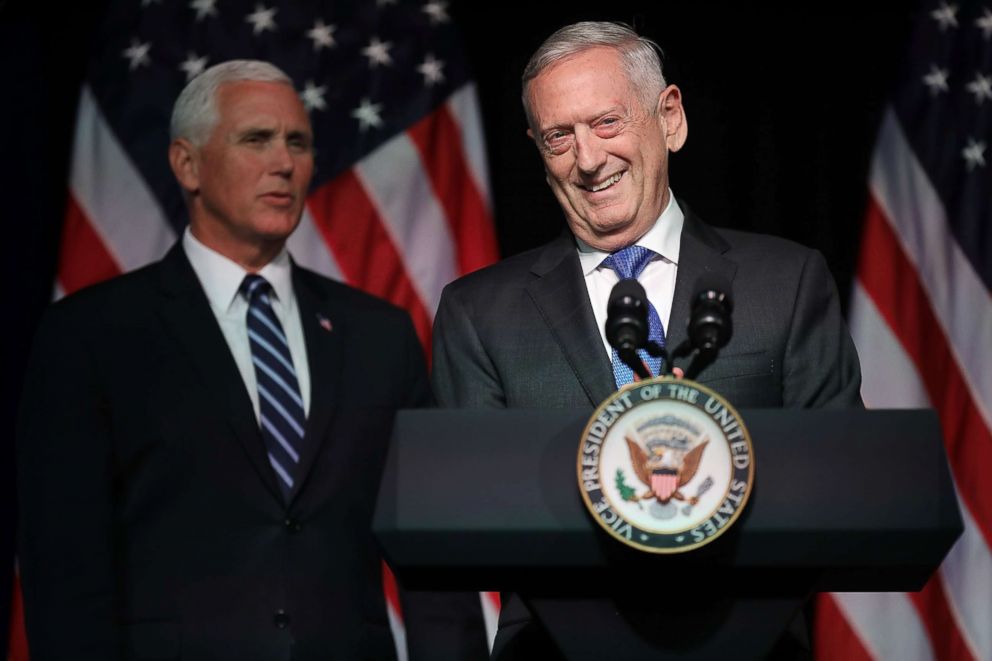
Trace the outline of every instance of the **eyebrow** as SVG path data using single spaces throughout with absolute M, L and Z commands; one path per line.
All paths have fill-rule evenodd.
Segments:
M 237 131 L 234 134 L 237 139 L 242 139 L 246 137 L 255 136 L 270 138 L 277 134 L 278 130 L 273 128 L 258 126 L 250 126 Z M 312 132 L 302 129 L 293 129 L 286 133 L 287 139 L 298 139 L 302 138 L 309 141 L 312 140 Z
M 615 105 L 604 110 L 598 111 L 592 114 L 590 119 L 586 119 L 574 122 L 557 124 L 545 127 L 539 127 L 539 130 L 542 135 L 550 131 L 564 128 L 569 129 L 577 124 L 591 124 L 600 119 L 608 115 L 615 113 L 625 115 L 629 110 L 621 105 Z
M 312 133 L 309 131 L 298 129 L 288 131 L 287 138 L 294 139 L 303 138 L 307 140 L 312 140 Z

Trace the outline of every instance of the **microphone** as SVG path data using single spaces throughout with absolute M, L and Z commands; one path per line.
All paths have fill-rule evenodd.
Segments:
M 701 355 L 714 356 L 718 350 L 728 343 L 732 335 L 732 327 L 731 314 L 733 307 L 730 295 L 730 282 L 724 277 L 709 272 L 698 279 L 692 300 L 688 332 L 688 337 L 691 344 Z
M 642 286 L 636 279 L 621 279 L 612 289 L 608 302 L 605 329 L 607 340 L 618 352 L 623 357 L 626 353 L 635 351 L 646 344 L 649 332 L 647 296 Z

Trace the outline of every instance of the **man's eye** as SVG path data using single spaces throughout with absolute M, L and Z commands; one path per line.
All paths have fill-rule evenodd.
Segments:
M 571 134 L 565 131 L 553 131 L 545 136 L 544 143 L 547 150 L 556 153 L 561 153 L 567 149 L 571 141 Z
M 304 138 L 290 138 L 287 142 L 289 148 L 295 151 L 305 152 L 310 150 L 311 148 L 310 142 Z
M 599 121 L 594 128 L 596 134 L 602 137 L 613 137 L 619 132 L 622 126 L 622 123 L 618 117 L 607 117 Z

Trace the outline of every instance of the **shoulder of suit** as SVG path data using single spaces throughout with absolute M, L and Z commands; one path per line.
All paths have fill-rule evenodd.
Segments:
M 739 230 L 711 227 L 712 230 L 725 240 L 731 248 L 727 255 L 733 259 L 739 259 L 747 257 L 752 257 L 771 260 L 789 260 L 794 259 L 801 262 L 806 260 L 816 251 L 792 240 L 776 236 Z
M 545 252 L 555 247 L 556 241 L 507 257 L 495 263 L 462 276 L 448 284 L 445 288 L 446 293 L 459 294 L 463 292 L 472 293 L 480 291 L 490 290 L 497 287 L 502 290 L 518 287 L 525 287 L 533 280 L 533 268 L 538 261 L 545 257 Z
M 353 286 L 327 277 L 314 271 L 298 265 L 293 265 L 300 281 L 303 285 L 311 288 L 323 298 L 331 300 L 336 304 L 347 306 L 356 310 L 382 314 L 408 314 L 405 310 L 380 297 L 365 292 Z
M 44 329 L 63 337 L 67 334 L 79 337 L 90 337 L 94 338 L 109 337 L 111 329 L 115 328 L 126 333 L 129 328 L 142 325 L 154 314 L 153 295 L 156 285 L 158 262 L 140 268 L 82 288 L 54 302 L 45 309 L 35 333 L 41 335 Z
M 49 309 L 71 311 L 93 309 L 105 306 L 112 306 L 124 309 L 124 306 L 147 297 L 153 286 L 160 263 L 155 262 L 139 268 L 82 288 L 65 296 L 52 304 Z

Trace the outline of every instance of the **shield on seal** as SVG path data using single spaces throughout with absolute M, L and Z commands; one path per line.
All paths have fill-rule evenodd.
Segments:
M 651 488 L 657 499 L 663 503 L 668 501 L 676 490 L 678 486 L 678 478 L 677 471 L 672 468 L 660 468 L 652 471 L 651 478 Z

